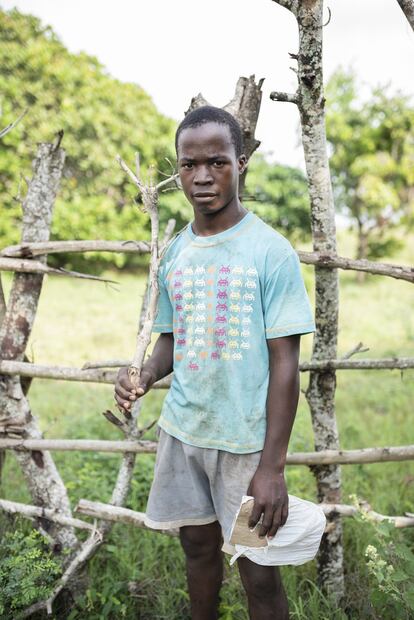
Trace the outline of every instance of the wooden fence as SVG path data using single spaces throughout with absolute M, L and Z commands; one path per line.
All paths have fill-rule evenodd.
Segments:
M 78 567 L 88 559 L 109 531 L 111 522 L 121 521 L 143 527 L 143 515 L 123 508 L 137 454 L 156 451 L 156 443 L 143 440 L 132 423 L 122 427 L 126 437 L 124 441 L 104 442 L 97 440 L 45 440 L 31 410 L 27 394 L 31 379 L 36 378 L 102 383 L 114 383 L 116 375 L 114 368 L 130 364 L 129 360 L 113 360 L 91 361 L 82 368 L 71 368 L 30 364 L 24 356 L 36 312 L 44 274 L 103 280 L 99 278 L 60 269 L 53 269 L 47 265 L 46 254 L 57 253 L 99 251 L 106 252 L 151 253 L 155 242 L 129 240 L 108 242 L 99 240 L 56 242 L 49 240 L 52 210 L 62 173 L 65 156 L 58 139 L 54 144 L 41 144 L 34 165 L 34 175 L 23 203 L 22 244 L 5 248 L 0 253 L 0 271 L 11 271 L 15 273 L 7 307 L 0 287 L 0 450 L 12 450 L 24 473 L 34 505 L 23 505 L 0 499 L 0 507 L 3 511 L 19 513 L 37 521 L 59 547 L 73 549 L 66 561 L 66 569 L 51 599 L 27 610 L 27 616 L 42 608 L 50 610 L 53 600 L 72 579 Z M 388 519 L 398 527 L 414 526 L 414 515 L 396 516 L 379 515 L 367 504 L 348 506 L 340 502 L 339 464 L 388 462 L 414 459 L 414 445 L 344 451 L 317 437 L 315 432 L 316 452 L 288 454 L 288 464 L 309 466 L 315 474 L 319 488 L 330 472 L 338 476 L 327 497 L 320 497 L 321 504 L 329 519 L 326 548 L 331 550 L 339 579 L 331 581 L 340 593 L 342 565 L 338 564 L 338 538 L 332 538 L 332 533 L 340 522 L 340 516 L 351 516 L 361 509 L 377 520 Z M 81 500 L 75 511 L 101 520 L 96 528 L 86 521 L 73 518 L 65 486 L 49 452 L 59 450 L 97 450 L 123 454 L 123 459 L 110 503 L 106 504 Z M 404 369 L 414 368 L 414 358 L 404 358 L 351 360 L 352 356 L 363 349 L 360 344 L 340 359 L 328 352 L 336 351 L 336 321 L 326 333 L 324 319 L 330 307 L 319 293 L 316 299 L 317 338 L 322 337 L 329 345 L 331 337 L 335 347 L 315 347 L 310 361 L 301 363 L 300 371 L 310 373 L 310 386 L 307 393 L 312 413 L 319 402 L 321 414 L 328 412 L 330 420 L 335 423 L 332 383 L 336 370 L 393 368 Z M 404 266 L 354 260 L 336 255 L 336 244 L 330 243 L 313 252 L 298 252 L 302 263 L 314 265 L 321 288 L 333 284 L 327 274 L 336 273 L 337 269 L 351 269 L 414 282 L 414 269 Z M 247 120 L 241 116 L 243 128 L 251 138 L 251 153 L 258 146 L 253 135 L 259 109 L 261 84 L 256 85 L 253 78 L 242 78 L 244 88 L 256 102 L 253 116 Z M 90 530 L 90 539 L 80 547 L 75 532 L 77 528 Z M 314 383 L 320 374 L 329 377 L 326 394 Z M 155 389 L 168 389 L 172 377 L 167 377 L 155 385 Z M 172 229 L 170 225 L 166 231 L 162 246 L 171 237 Z M 108 419 L 121 427 L 112 413 L 106 412 Z M 238 117 L 236 104 L 231 100 L 232 112 Z M 140 325 L 145 319 L 142 308 Z

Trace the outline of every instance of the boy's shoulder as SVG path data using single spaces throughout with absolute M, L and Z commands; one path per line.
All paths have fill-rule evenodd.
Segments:
M 160 257 L 161 261 L 164 262 L 169 259 L 167 258 L 176 252 L 177 247 L 182 241 L 185 232 L 188 227 L 188 223 L 184 227 L 174 234 L 172 238 L 168 242 L 161 252 Z
M 279 257 L 281 258 L 286 257 L 295 251 L 290 242 L 285 236 L 268 224 L 257 215 L 253 213 L 255 221 L 255 236 L 260 242 L 260 243 L 255 244 L 258 252 L 265 255 L 269 255 L 274 258 Z

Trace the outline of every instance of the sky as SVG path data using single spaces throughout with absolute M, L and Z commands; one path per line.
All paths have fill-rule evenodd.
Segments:
M 269 95 L 272 90 L 292 92 L 296 91 L 296 75 L 289 67 L 296 66 L 287 53 L 298 51 L 298 39 L 296 22 L 292 14 L 271 0 L 209 0 L 205 3 L 194 0 L 6 0 L 0 0 L 2 9 L 18 8 L 21 12 L 35 14 L 46 24 L 51 25 L 67 48 L 73 52 L 84 51 L 97 57 L 111 75 L 121 80 L 135 82 L 145 89 L 161 112 L 179 121 L 194 95 L 201 91 L 210 104 L 223 106 L 231 99 L 238 76 L 255 74 L 257 79 L 264 78 L 262 106 L 256 136 L 262 142 L 260 149 L 274 161 L 303 168 L 303 156 L 298 137 L 298 112 L 293 104 L 270 101 Z M 413 94 L 414 35 L 396 0 L 327 0 L 325 11 L 328 20 L 328 5 L 331 11 L 330 23 L 324 28 L 324 68 L 325 82 L 336 68 L 353 66 L 361 82 L 361 93 L 368 92 L 368 86 L 390 83 L 392 91 L 399 89 L 406 94 Z

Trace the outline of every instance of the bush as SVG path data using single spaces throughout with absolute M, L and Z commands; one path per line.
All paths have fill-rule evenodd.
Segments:
M 61 567 L 54 559 L 48 547 L 46 539 L 36 530 L 32 530 L 28 535 L 20 531 L 8 532 L 4 535 L 0 551 L 0 617 L 4 619 L 15 617 L 15 612 L 23 609 L 40 600 L 45 599 L 50 595 L 57 576 L 61 574 Z

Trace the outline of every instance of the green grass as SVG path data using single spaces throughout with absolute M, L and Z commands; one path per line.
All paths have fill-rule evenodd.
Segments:
M 78 366 L 89 360 L 131 357 L 135 344 L 135 332 L 144 284 L 142 275 L 112 273 L 106 274 L 120 282 L 118 286 L 59 278 L 46 279 L 28 352 L 34 362 Z M 91 587 L 73 618 L 184 619 L 189 617 L 183 559 L 177 540 L 120 524 L 115 526 L 109 540 L 90 564 Z M 414 371 L 338 371 L 337 377 L 336 410 L 342 449 L 414 443 L 414 427 L 412 420 Z M 361 286 L 352 272 L 340 272 L 340 313 L 337 355 L 343 355 L 360 341 L 371 350 L 364 357 L 414 356 L 414 288 L 409 283 L 370 275 Z M 376 615 L 368 603 L 373 586 L 365 566 L 364 551 L 374 536 L 370 527 L 349 519 L 344 521 L 345 560 L 347 589 L 346 614 L 325 600 L 315 585 L 315 562 L 296 568 L 284 567 L 283 574 L 289 597 L 292 617 L 296 620 L 392 618 L 386 610 Z M 35 379 L 30 390 L 30 403 L 47 438 L 120 438 L 117 432 L 100 413 L 114 406 L 112 387 Z M 414 498 L 414 465 L 407 462 L 342 467 L 344 503 L 354 493 L 370 502 L 375 509 L 386 514 L 401 514 L 412 509 Z M 109 500 L 120 456 L 72 452 L 53 454 L 66 485 L 73 505 L 82 497 L 102 501 Z M 222 592 L 221 619 L 247 620 L 246 606 L 236 569 L 226 568 L 225 584 Z M 142 455 L 138 459 L 128 506 L 143 511 L 151 479 L 154 456 Z M 302 393 L 289 451 L 313 450 L 312 430 L 307 404 Z M 18 501 L 30 501 L 23 479 L 10 454 L 4 468 L 1 496 Z M 288 476 L 289 492 L 315 500 L 315 487 L 312 475 L 305 467 L 289 467 Z M 158 416 L 166 392 L 158 390 L 146 396 L 142 414 L 142 424 Z M 353 239 L 342 233 L 339 238 L 339 253 L 351 256 Z M 414 265 L 414 256 L 408 242 L 406 250 L 390 261 Z M 309 359 L 312 337 L 302 338 L 302 359 Z M 313 290 L 313 268 L 303 267 L 309 292 Z M 129 581 L 137 582 L 136 596 L 128 595 Z M 412 545 L 413 533 L 405 530 L 403 536 Z M 305 372 L 301 377 L 302 390 L 306 389 L 308 379 Z M 5 289 L 9 288 L 11 279 L 5 278 Z M 151 429 L 147 437 L 153 439 L 155 431 Z M 12 527 L 9 519 L 4 527 Z

